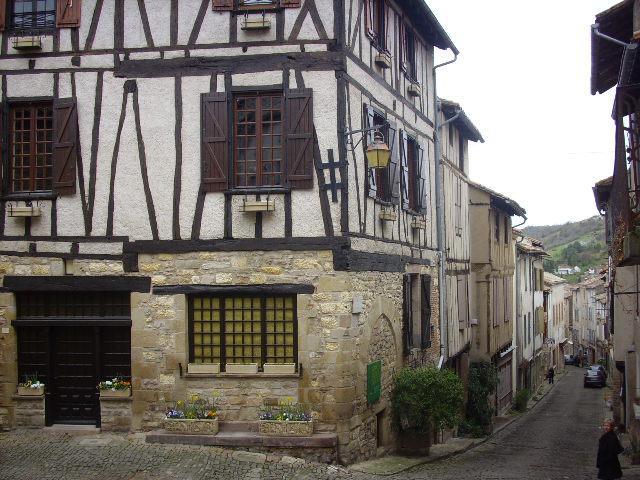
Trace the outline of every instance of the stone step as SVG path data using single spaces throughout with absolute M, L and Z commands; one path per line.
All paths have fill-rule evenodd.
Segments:
M 94 425 L 85 425 L 63 424 L 55 424 L 44 428 L 45 431 L 50 431 L 81 435 L 94 435 L 100 433 L 102 430 Z
M 145 439 L 147 443 L 176 444 L 247 447 L 257 446 L 266 447 L 297 448 L 335 448 L 337 444 L 337 435 L 333 433 L 318 433 L 311 436 L 289 437 L 263 436 L 251 431 L 225 431 L 221 429 L 217 435 L 181 434 L 159 430 L 147 433 Z

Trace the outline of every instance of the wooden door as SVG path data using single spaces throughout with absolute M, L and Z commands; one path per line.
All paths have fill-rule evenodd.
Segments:
M 99 416 L 99 408 L 97 390 L 97 371 L 95 349 L 95 334 L 94 327 L 75 327 L 60 326 L 52 329 L 52 364 L 51 393 L 50 398 L 52 402 L 51 412 L 53 423 L 88 424 L 95 424 Z

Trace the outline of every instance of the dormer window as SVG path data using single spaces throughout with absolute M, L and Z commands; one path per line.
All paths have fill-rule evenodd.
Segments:
M 11 15 L 11 23 L 13 31 L 20 33 L 35 33 L 50 30 L 56 27 L 56 0 L 13 0 Z

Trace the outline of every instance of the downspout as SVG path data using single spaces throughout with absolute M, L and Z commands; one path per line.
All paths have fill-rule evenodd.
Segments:
M 437 86 L 436 69 L 453 63 L 457 60 L 458 52 L 453 49 L 454 57 L 452 60 L 434 66 L 432 70 L 432 74 L 434 102 L 434 135 L 435 167 L 434 171 L 435 177 L 436 209 L 437 247 L 438 252 L 439 262 L 438 280 L 439 284 L 439 305 L 440 319 L 439 323 L 440 331 L 440 349 L 442 360 L 442 365 L 448 358 L 448 322 L 446 306 L 446 284 L 445 280 L 446 266 L 446 250 L 445 246 L 444 233 L 445 226 L 444 221 L 444 200 L 442 166 L 442 149 L 440 137 L 440 128 L 445 124 L 459 116 L 459 111 L 452 119 L 440 125 L 440 103 L 437 93 Z

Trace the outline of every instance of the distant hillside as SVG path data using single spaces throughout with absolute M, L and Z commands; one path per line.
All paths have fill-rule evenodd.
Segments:
M 545 260 L 545 270 L 555 272 L 559 265 L 579 266 L 585 272 L 592 268 L 596 269 L 606 264 L 607 260 L 607 247 L 605 241 L 604 221 L 601 217 L 596 216 L 577 222 L 568 222 L 562 225 L 538 226 L 527 227 L 523 229 L 524 233 L 542 241 L 551 258 Z M 571 281 L 580 281 L 582 275 L 567 279 Z
M 594 216 L 578 222 L 570 222 L 560 225 L 530 226 L 523 229 L 524 233 L 542 241 L 546 249 L 551 249 L 561 245 L 565 245 L 581 238 L 586 235 L 590 235 L 595 239 L 604 243 L 605 241 L 604 221 L 602 217 Z

